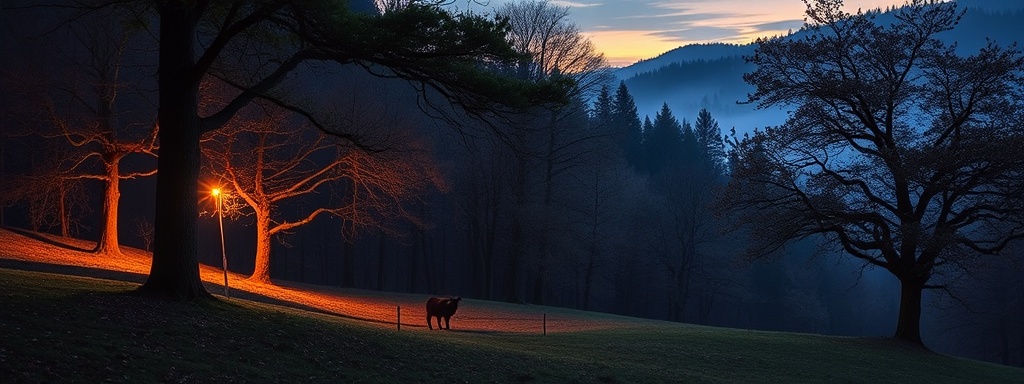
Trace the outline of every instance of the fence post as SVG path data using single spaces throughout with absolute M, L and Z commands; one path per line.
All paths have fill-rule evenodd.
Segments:
M 399 306 L 397 306 L 396 315 L 397 313 L 397 319 L 396 323 L 397 327 L 397 331 L 399 331 L 400 333 L 401 327 L 401 307 Z
M 543 336 L 546 336 L 546 314 L 547 313 L 543 314 Z

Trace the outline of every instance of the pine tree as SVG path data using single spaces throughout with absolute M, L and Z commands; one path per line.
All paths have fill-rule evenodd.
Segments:
M 642 149 L 643 134 L 635 102 L 624 82 L 620 83 L 615 95 L 612 111 L 612 123 L 616 133 L 616 139 L 620 143 L 627 161 L 630 164 L 635 168 L 641 167 L 643 147 Z
M 641 151 L 642 153 L 640 167 L 637 168 L 643 172 L 649 172 L 649 165 L 651 162 L 651 156 L 647 151 L 648 148 L 651 142 L 651 135 L 654 130 L 652 121 L 648 115 L 645 115 L 642 132 Z
M 682 150 L 682 128 L 679 122 L 673 115 L 666 102 L 660 111 L 656 114 L 645 143 L 645 151 L 647 155 L 646 170 L 652 174 L 657 174 L 669 164 L 678 164 Z
M 607 85 L 603 85 L 600 90 L 598 97 L 594 104 L 593 111 L 593 117 L 598 125 L 614 129 L 613 120 L 613 112 L 614 108 L 609 89 Z
M 725 151 L 721 133 L 718 123 L 707 109 L 701 109 L 696 120 L 694 128 L 694 133 L 701 151 L 701 158 L 705 166 L 715 174 L 721 174 L 724 170 Z
M 702 148 L 692 126 L 688 121 L 684 119 L 681 124 L 681 137 L 680 151 L 677 156 L 679 163 L 673 165 L 691 168 L 696 168 L 702 165 Z

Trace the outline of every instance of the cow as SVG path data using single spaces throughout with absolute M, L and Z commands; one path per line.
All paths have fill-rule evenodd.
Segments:
M 426 302 L 427 324 L 430 329 L 433 329 L 431 322 L 431 317 L 437 317 L 438 330 L 439 329 L 450 329 L 450 319 L 454 314 L 458 308 L 458 304 L 461 299 L 460 297 L 445 298 L 433 297 Z M 442 317 L 445 322 L 445 327 L 443 328 L 441 323 Z

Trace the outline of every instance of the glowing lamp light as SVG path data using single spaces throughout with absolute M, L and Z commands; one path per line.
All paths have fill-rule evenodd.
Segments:
M 219 222 L 221 246 L 222 250 L 222 264 L 224 276 L 224 296 L 230 298 L 228 280 L 227 272 L 228 268 L 225 248 L 223 224 L 223 206 L 220 188 L 212 188 L 211 194 L 216 198 L 217 202 L 218 222 Z

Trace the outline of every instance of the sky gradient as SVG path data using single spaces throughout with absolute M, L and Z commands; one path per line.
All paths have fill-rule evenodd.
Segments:
M 805 6 L 801 0 L 549 0 L 552 4 L 570 7 L 570 17 L 593 42 L 599 51 L 604 52 L 611 66 L 626 66 L 639 60 L 653 57 L 682 45 L 707 42 L 748 43 L 758 37 L 785 34 L 791 29 L 795 31 L 803 25 Z M 866 10 L 904 4 L 905 0 L 845 0 L 846 11 L 855 11 L 859 8 Z M 496 7 L 513 0 L 491 0 L 490 6 Z

